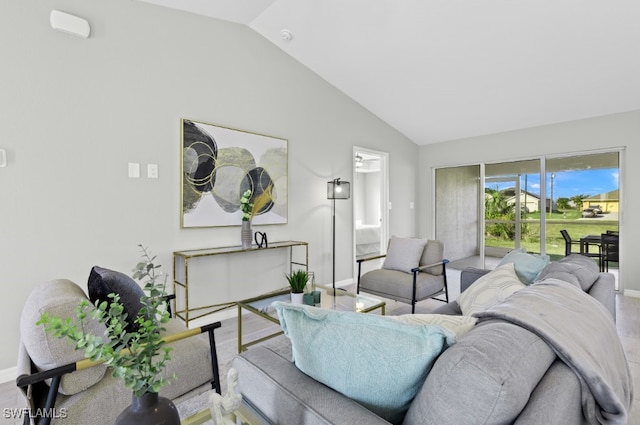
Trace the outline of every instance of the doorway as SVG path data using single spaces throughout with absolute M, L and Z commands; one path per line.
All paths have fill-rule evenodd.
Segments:
M 353 184 L 352 191 L 353 195 L 354 249 L 354 267 L 357 259 L 363 257 L 386 254 L 387 244 L 389 237 L 388 224 L 389 218 L 388 207 L 388 153 L 354 146 L 353 151 Z

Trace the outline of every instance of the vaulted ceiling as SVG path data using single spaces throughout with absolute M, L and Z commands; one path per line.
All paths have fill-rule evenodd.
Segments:
M 247 25 L 419 145 L 433 143 L 640 109 L 640 0 L 546 0 L 526 1 L 500 0 L 469 1 L 453 0 L 140 0 L 146 2 Z

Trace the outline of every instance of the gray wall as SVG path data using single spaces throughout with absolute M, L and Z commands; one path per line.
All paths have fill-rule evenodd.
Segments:
M 640 125 L 640 111 L 630 112 L 532 128 L 420 147 L 420 159 L 419 186 L 420 195 L 419 234 L 430 238 L 434 231 L 434 196 L 433 169 L 439 167 L 533 158 L 545 155 L 557 155 L 624 147 L 621 166 L 620 189 L 623 200 L 620 223 L 621 288 L 625 290 L 625 294 L 640 296 L 640 281 L 636 278 L 640 273 L 640 263 L 634 260 L 636 241 L 640 240 L 640 225 L 635 217 L 635 212 L 640 210 L 640 188 L 634 183 L 640 180 Z
M 467 166 L 465 167 L 454 167 L 436 170 L 436 180 L 437 184 L 436 197 L 436 221 L 437 225 L 434 237 L 444 243 L 445 251 L 445 257 L 451 261 L 479 254 L 479 202 L 478 198 L 479 188 L 479 166 Z
M 248 28 L 130 0 L 44 1 L 1 0 L 0 5 L 0 147 L 8 151 L 9 166 L 0 170 L 0 286 L 5 297 L 0 335 L 5 346 L 0 352 L 0 370 L 15 366 L 21 308 L 29 292 L 38 283 L 56 278 L 69 278 L 84 287 L 91 267 L 96 264 L 129 273 L 138 258 L 137 244 L 143 243 L 153 249 L 166 272 L 171 272 L 171 254 L 174 250 L 239 244 L 240 227 L 179 229 L 180 117 L 288 139 L 289 143 L 289 224 L 255 229 L 268 232 L 270 240 L 308 240 L 311 267 L 319 281 L 327 282 L 331 275 L 331 227 L 330 204 L 326 197 L 326 180 L 352 175 L 352 145 L 390 152 L 391 234 L 415 234 L 416 210 L 409 210 L 409 202 L 417 199 L 417 146 Z M 352 278 L 352 204 L 341 203 L 338 220 L 337 281 Z M 87 40 L 52 31 L 48 15 L 53 8 L 80 15 L 90 21 L 93 35 Z M 127 179 L 127 162 L 148 163 L 159 164 L 159 179 Z M 258 274 L 263 260 L 256 255 L 251 262 Z

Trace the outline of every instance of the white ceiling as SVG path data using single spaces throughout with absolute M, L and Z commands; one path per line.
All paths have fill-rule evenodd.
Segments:
M 453 0 L 141 0 L 147 2 L 247 25 L 419 145 L 451 140 L 640 109 L 640 0 L 546 0 L 526 1 L 500 0 L 469 1 Z M 285 42 L 280 34 L 283 29 L 289 30 L 294 38 Z

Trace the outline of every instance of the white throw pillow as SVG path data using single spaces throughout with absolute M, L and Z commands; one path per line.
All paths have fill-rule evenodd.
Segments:
M 382 268 L 401 271 L 411 274 L 411 270 L 418 267 L 420 259 L 422 255 L 427 241 L 425 239 L 392 237 L 390 240 L 386 256 Z
M 455 333 L 458 340 L 474 327 L 478 319 L 474 317 L 466 316 L 460 316 L 441 314 L 405 314 L 407 315 L 393 316 L 384 316 L 390 319 L 405 323 L 423 325 L 427 324 L 438 325 Z
M 501 303 L 511 295 L 526 286 L 520 280 L 515 271 L 514 263 L 506 263 L 481 277 L 476 281 L 466 290 L 459 295 L 458 300 L 461 310 L 464 315 L 472 315 L 477 312 L 482 312 L 495 305 Z

